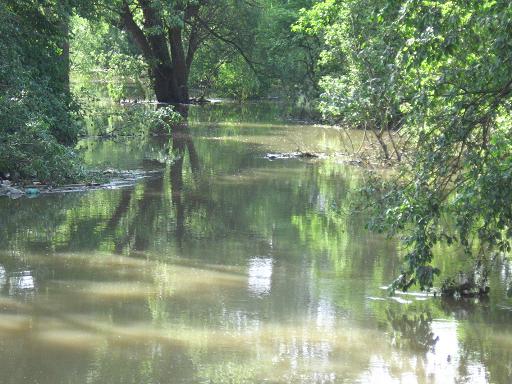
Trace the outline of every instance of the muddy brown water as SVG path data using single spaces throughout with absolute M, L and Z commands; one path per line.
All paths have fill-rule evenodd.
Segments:
M 128 187 L 0 201 L 0 383 L 470 383 L 509 383 L 512 376 L 512 303 L 505 294 L 511 275 L 509 263 L 497 264 L 491 279 L 491 296 L 487 301 L 444 302 L 417 292 L 390 298 L 382 288 L 399 272 L 401 250 L 397 242 L 364 230 L 365 217 L 346 214 L 354 189 L 363 181 L 360 169 L 329 159 L 279 159 L 269 161 L 265 154 L 301 151 L 332 153 L 345 150 L 349 144 L 340 132 L 329 128 L 291 123 L 280 116 L 279 105 L 254 104 L 197 106 L 190 109 L 188 129 L 175 137 L 139 136 L 109 140 L 83 140 L 80 145 L 89 164 L 99 167 L 132 170 L 162 169 L 161 176 L 142 179 Z M 463 267 L 455 261 L 456 249 L 439 249 L 436 264 L 448 273 Z M 115 107 L 121 123 L 124 109 Z M 109 123 L 97 118 L 96 126 Z

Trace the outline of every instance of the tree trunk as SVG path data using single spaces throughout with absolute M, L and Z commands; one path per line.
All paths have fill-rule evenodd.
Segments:
M 390 160 L 390 157 L 388 148 L 383 138 L 383 130 L 381 130 L 378 132 L 374 130 L 373 131 L 383 151 L 385 160 Z
M 139 3 L 142 9 L 144 17 L 142 29 L 136 22 L 127 2 L 124 2 L 120 15 L 120 20 L 124 28 L 141 51 L 145 60 L 150 66 L 150 76 L 157 101 L 164 103 L 188 103 L 189 99 L 187 82 L 188 78 L 188 71 L 183 59 L 184 55 L 181 39 L 181 30 L 176 28 L 172 30 L 175 33 L 169 33 L 169 41 L 166 41 L 166 37 L 163 32 L 155 34 L 153 33 L 145 33 L 145 30 L 155 29 L 159 30 L 163 29 L 163 25 L 162 21 L 152 7 L 150 2 L 146 0 L 140 0 Z M 169 53 L 168 45 L 172 48 Z
M 60 27 L 62 35 L 62 40 L 60 46 L 62 50 L 60 57 L 60 75 L 58 80 L 58 84 L 63 94 L 69 97 L 71 93 L 70 90 L 70 41 L 69 43 L 70 35 L 70 14 L 65 14 L 60 22 Z
M 182 80 L 184 76 L 183 73 L 172 67 L 163 65 L 158 65 L 152 68 L 151 73 L 153 87 L 157 101 L 163 103 L 169 103 L 173 104 L 182 103 L 188 103 L 189 99 L 187 82 Z
M 172 69 L 167 66 L 156 66 L 152 68 L 151 79 L 156 98 L 158 102 L 173 102 L 174 95 L 171 89 L 171 85 Z
M 185 102 L 188 102 L 189 98 L 188 91 L 188 69 L 187 67 L 185 53 L 182 41 L 182 30 L 179 28 L 171 28 L 169 35 L 169 41 L 171 52 L 175 85 L 178 97 Z

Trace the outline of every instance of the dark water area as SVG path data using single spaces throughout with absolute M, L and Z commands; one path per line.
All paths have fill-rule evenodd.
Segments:
M 488 300 L 448 302 L 416 292 L 388 297 L 385 287 L 398 273 L 403 252 L 398 242 L 364 230 L 365 217 L 348 212 L 356 187 L 364 182 L 361 169 L 331 159 L 287 159 L 270 161 L 265 154 L 303 150 L 333 154 L 358 143 L 357 131 L 348 143 L 344 134 L 332 128 L 294 123 L 285 107 L 277 103 L 225 104 L 190 107 L 188 125 L 170 135 L 135 134 L 129 137 L 84 139 L 79 145 L 91 167 L 158 171 L 131 187 L 0 201 L 0 383 L 439 383 L 510 383 L 512 372 L 512 302 L 505 293 L 511 278 L 510 263 L 498 263 L 491 278 L 491 294 Z M 88 131 L 101 135 L 128 123 L 129 106 L 108 106 L 98 110 L 89 120 Z M 438 249 L 437 263 L 447 274 L 463 267 L 455 261 L 456 249 Z

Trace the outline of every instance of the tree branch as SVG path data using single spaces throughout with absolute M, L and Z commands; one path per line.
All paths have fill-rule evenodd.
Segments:
M 147 39 L 155 56 L 160 62 L 159 64 L 167 65 L 171 65 L 171 58 L 165 37 L 161 18 L 156 9 L 152 7 L 150 0 L 137 0 L 142 10 L 144 18 L 144 26 L 149 32 L 148 33 L 149 37 Z
M 221 35 L 207 25 L 204 21 L 197 17 L 197 20 L 201 25 L 209 34 L 223 42 L 230 45 L 235 48 L 255 74 L 259 74 L 254 65 L 255 63 L 249 59 L 249 58 L 240 46 L 235 42 Z
M 120 15 L 122 24 L 124 28 L 132 37 L 134 41 L 142 52 L 147 61 L 153 60 L 154 56 L 151 48 L 141 28 L 137 24 L 134 20 L 132 12 L 130 10 L 128 3 L 124 0 L 122 7 Z

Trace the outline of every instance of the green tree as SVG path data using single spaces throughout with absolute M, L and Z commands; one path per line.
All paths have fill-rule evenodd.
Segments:
M 485 285 L 485 267 L 490 256 L 496 252 L 509 253 L 512 234 L 512 197 L 508 191 L 512 185 L 512 140 L 510 113 L 512 89 L 512 5 L 507 1 L 459 1 L 447 2 L 437 1 L 421 2 L 414 7 L 404 2 L 399 19 L 401 33 L 406 39 L 398 58 L 400 65 L 405 69 L 406 81 L 414 86 L 408 113 L 409 128 L 414 136 L 415 147 L 409 164 L 404 166 L 398 179 L 386 184 L 383 202 L 386 208 L 379 224 L 393 232 L 406 230 L 405 242 L 409 249 L 402 274 L 395 283 L 395 287 L 406 288 L 416 282 L 423 288 L 432 286 L 432 279 L 437 270 L 431 266 L 434 245 L 439 242 L 458 243 L 464 248 L 466 257 L 472 257 Z
M 295 29 L 323 38 L 325 48 L 320 60 L 332 66 L 319 84 L 324 88 L 320 109 L 333 121 L 352 127 L 370 127 L 381 146 L 385 158 L 406 159 L 395 176 L 382 181 L 370 183 L 366 191 L 374 198 L 375 217 L 371 224 L 373 228 L 393 234 L 402 234 L 408 250 L 401 276 L 395 282 L 394 287 L 406 289 L 417 282 L 422 289 L 432 287 L 434 277 L 440 271 L 431 264 L 435 245 L 440 242 L 457 243 L 465 250 L 465 256 L 473 259 L 484 285 L 486 262 L 493 253 L 510 251 L 512 217 L 510 188 L 512 184 L 512 153 L 510 107 L 512 84 L 512 5 L 507 1 L 475 1 L 471 0 L 435 1 L 348 1 L 324 0 L 304 12 Z M 400 136 L 405 137 L 408 144 L 404 152 L 393 139 Z
M 73 145 L 76 141 L 79 127 L 74 122 L 72 102 L 69 92 L 67 48 L 67 23 L 71 6 L 66 2 L 58 2 L 46 1 L 42 3 L 28 0 L 18 1 L 5 0 L 0 5 L 0 33 L 2 37 L 0 44 L 0 84 L 2 91 L 0 95 L 0 172 L 26 178 L 33 177 L 62 181 L 76 177 L 82 171 L 77 158 L 73 151 L 64 145 Z
M 319 107 L 325 118 L 334 123 L 367 130 L 372 133 L 378 142 L 387 161 L 393 157 L 400 161 L 402 155 L 393 133 L 399 129 L 403 122 L 403 114 L 400 109 L 406 90 L 401 80 L 401 69 L 395 60 L 403 41 L 394 24 L 401 6 L 401 1 L 381 1 L 359 0 L 343 1 L 327 0 L 315 4 L 310 10 L 302 11 L 301 18 L 294 26 L 294 30 L 306 34 L 321 37 L 324 49 L 320 57 L 320 65 L 324 67 L 325 74 L 320 80 L 319 85 L 323 92 Z
M 157 100 L 163 102 L 179 103 L 189 101 L 189 87 L 188 83 L 191 67 L 196 53 L 202 44 L 212 40 L 219 40 L 234 47 L 248 62 L 249 60 L 235 37 L 243 33 L 239 28 L 235 28 L 238 15 L 244 7 L 251 7 L 250 3 L 230 0 L 213 2 L 203 1 L 134 0 L 132 1 L 119 1 L 114 4 L 109 4 L 112 11 L 109 15 L 110 19 L 115 25 L 120 26 L 128 32 L 130 37 L 139 49 L 149 69 L 150 75 Z

